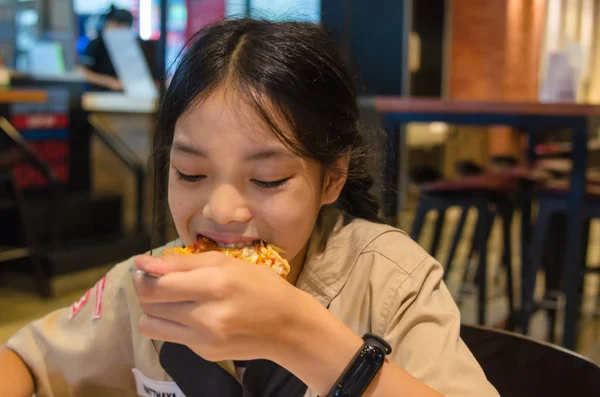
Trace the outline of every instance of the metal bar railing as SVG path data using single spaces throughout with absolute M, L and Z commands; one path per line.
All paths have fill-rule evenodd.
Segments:
M 115 154 L 128 169 L 133 173 L 136 180 L 136 231 L 140 233 L 144 231 L 144 201 L 146 169 L 143 162 L 127 145 L 122 139 L 112 132 L 107 124 L 101 117 L 92 114 L 88 117 L 88 121 L 92 127 L 92 130 L 104 145 Z
M 58 197 L 59 191 L 59 185 L 57 177 L 49 165 L 42 159 L 31 149 L 17 129 L 4 117 L 0 117 L 0 130 L 4 132 L 13 143 L 18 150 L 25 156 L 25 161 L 35 167 L 48 181 L 48 188 L 49 192 L 48 201 L 48 223 L 47 223 L 50 247 L 51 251 L 55 249 L 59 242 L 59 230 L 58 209 L 59 201 Z

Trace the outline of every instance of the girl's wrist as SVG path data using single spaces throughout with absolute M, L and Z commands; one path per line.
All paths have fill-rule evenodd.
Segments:
M 299 298 L 292 303 L 293 315 L 285 328 L 281 331 L 280 347 L 274 354 L 273 360 L 301 379 L 312 390 L 324 396 L 328 392 L 363 343 L 362 338 L 357 335 L 308 294 L 298 290 Z

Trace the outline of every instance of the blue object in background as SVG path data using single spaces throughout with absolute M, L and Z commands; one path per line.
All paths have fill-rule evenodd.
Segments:
M 256 18 L 264 18 L 277 21 L 284 20 L 298 20 L 316 23 L 320 23 L 321 9 L 321 0 L 250 0 L 250 9 L 249 16 Z M 225 5 L 226 17 L 243 17 L 248 13 L 246 1 L 242 0 L 226 0 Z

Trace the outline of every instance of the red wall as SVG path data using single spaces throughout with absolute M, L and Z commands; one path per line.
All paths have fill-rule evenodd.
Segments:
M 198 30 L 209 24 L 223 19 L 225 15 L 225 7 L 224 0 L 187 0 L 186 3 L 188 12 L 186 35 L 186 39 L 188 39 Z

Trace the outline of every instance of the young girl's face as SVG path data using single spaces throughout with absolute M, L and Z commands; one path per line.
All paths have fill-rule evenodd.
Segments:
M 242 244 L 261 239 L 283 248 L 293 270 L 302 264 L 305 248 L 321 206 L 336 201 L 346 178 L 336 173 L 325 172 L 322 166 L 295 155 L 278 140 L 245 100 L 234 94 L 234 90 L 218 90 L 196 106 L 191 106 L 176 123 L 170 157 L 168 201 L 177 231 L 184 244 L 190 244 L 200 236 L 206 236 L 220 244 Z M 279 128 L 291 135 L 288 127 L 281 122 Z

